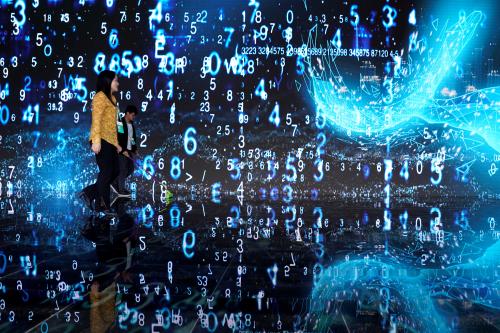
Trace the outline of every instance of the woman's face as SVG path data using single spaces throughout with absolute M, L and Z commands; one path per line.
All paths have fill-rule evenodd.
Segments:
M 116 75 L 111 84 L 111 93 L 114 93 L 119 91 L 119 85 L 118 78 Z

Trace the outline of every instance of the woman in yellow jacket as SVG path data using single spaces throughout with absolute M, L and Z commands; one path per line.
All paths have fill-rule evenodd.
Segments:
M 93 202 L 95 205 L 95 209 L 107 215 L 113 215 L 110 210 L 110 185 L 119 174 L 119 162 L 118 155 L 122 149 L 118 143 L 117 132 L 117 121 L 118 109 L 116 103 L 116 98 L 112 95 L 118 91 L 119 87 L 118 79 L 115 72 L 109 70 L 105 70 L 98 75 L 96 93 L 92 101 L 92 122 L 90 136 L 91 149 L 95 153 L 97 164 L 99 168 L 99 174 L 96 183 L 85 188 L 81 193 L 82 198 L 92 207 Z

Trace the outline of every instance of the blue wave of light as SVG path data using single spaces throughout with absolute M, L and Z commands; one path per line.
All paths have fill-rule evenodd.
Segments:
M 399 262 L 390 262 L 386 259 L 355 260 L 334 264 L 320 273 L 317 278 L 311 296 L 311 312 L 321 315 L 332 309 L 334 302 L 351 301 L 356 301 L 360 310 L 364 306 L 372 309 L 376 308 L 382 318 L 387 317 L 387 322 L 391 322 L 397 330 L 402 329 L 431 332 L 447 332 L 451 330 L 450 322 L 454 318 L 448 318 L 439 311 L 435 301 L 436 297 L 471 302 L 495 310 L 500 310 L 500 282 L 495 273 L 499 269 L 500 241 L 497 241 L 486 250 L 482 256 L 470 262 L 451 266 L 444 269 L 434 269 L 430 268 L 418 270 Z M 315 329 L 322 330 L 327 330 L 324 320 L 317 319 Z M 392 313 L 397 315 L 398 320 L 389 319 Z M 454 313 L 453 309 L 447 311 Z
M 431 31 L 428 39 L 423 37 L 419 52 L 410 51 L 404 64 L 405 70 L 397 69 L 390 78 L 386 77 L 383 85 L 378 82 L 360 82 L 361 95 L 354 90 L 349 89 L 344 81 L 334 58 L 324 57 L 320 59 L 321 66 L 316 66 L 311 59 L 307 59 L 309 69 L 306 83 L 311 91 L 318 110 L 336 127 L 355 133 L 375 133 L 394 128 L 413 117 L 419 117 L 430 123 L 444 123 L 480 135 L 495 149 L 500 151 L 500 97 L 497 86 L 469 93 L 449 100 L 435 99 L 437 89 L 475 34 L 484 17 L 480 11 L 475 11 L 449 27 L 446 23 L 439 33 Z M 308 47 L 316 47 L 317 41 L 312 31 L 308 41 Z M 390 97 L 383 93 L 385 84 L 392 87 Z M 394 63 L 401 63 L 401 57 L 393 56 Z M 334 47 L 330 41 L 328 47 Z

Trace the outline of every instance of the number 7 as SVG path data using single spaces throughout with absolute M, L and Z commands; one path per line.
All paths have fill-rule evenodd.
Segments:
M 15 166 L 8 166 L 9 169 L 11 169 L 10 176 L 9 174 L 9 179 L 12 179 L 12 175 L 15 168 Z
M 229 33 L 227 38 L 226 40 L 225 47 L 226 49 L 229 45 L 231 40 L 232 35 L 234 32 L 234 28 L 230 27 L 225 27 L 224 30 L 224 32 L 228 32 Z

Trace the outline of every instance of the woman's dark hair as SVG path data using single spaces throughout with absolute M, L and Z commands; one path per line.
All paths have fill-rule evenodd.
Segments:
M 138 111 L 137 107 L 133 105 L 128 105 L 126 108 L 125 113 L 133 113 L 137 115 Z
M 109 70 L 103 70 L 98 76 L 96 88 L 96 93 L 101 91 L 107 96 L 110 101 L 112 101 L 111 92 L 111 86 L 112 82 L 116 76 L 116 72 Z

